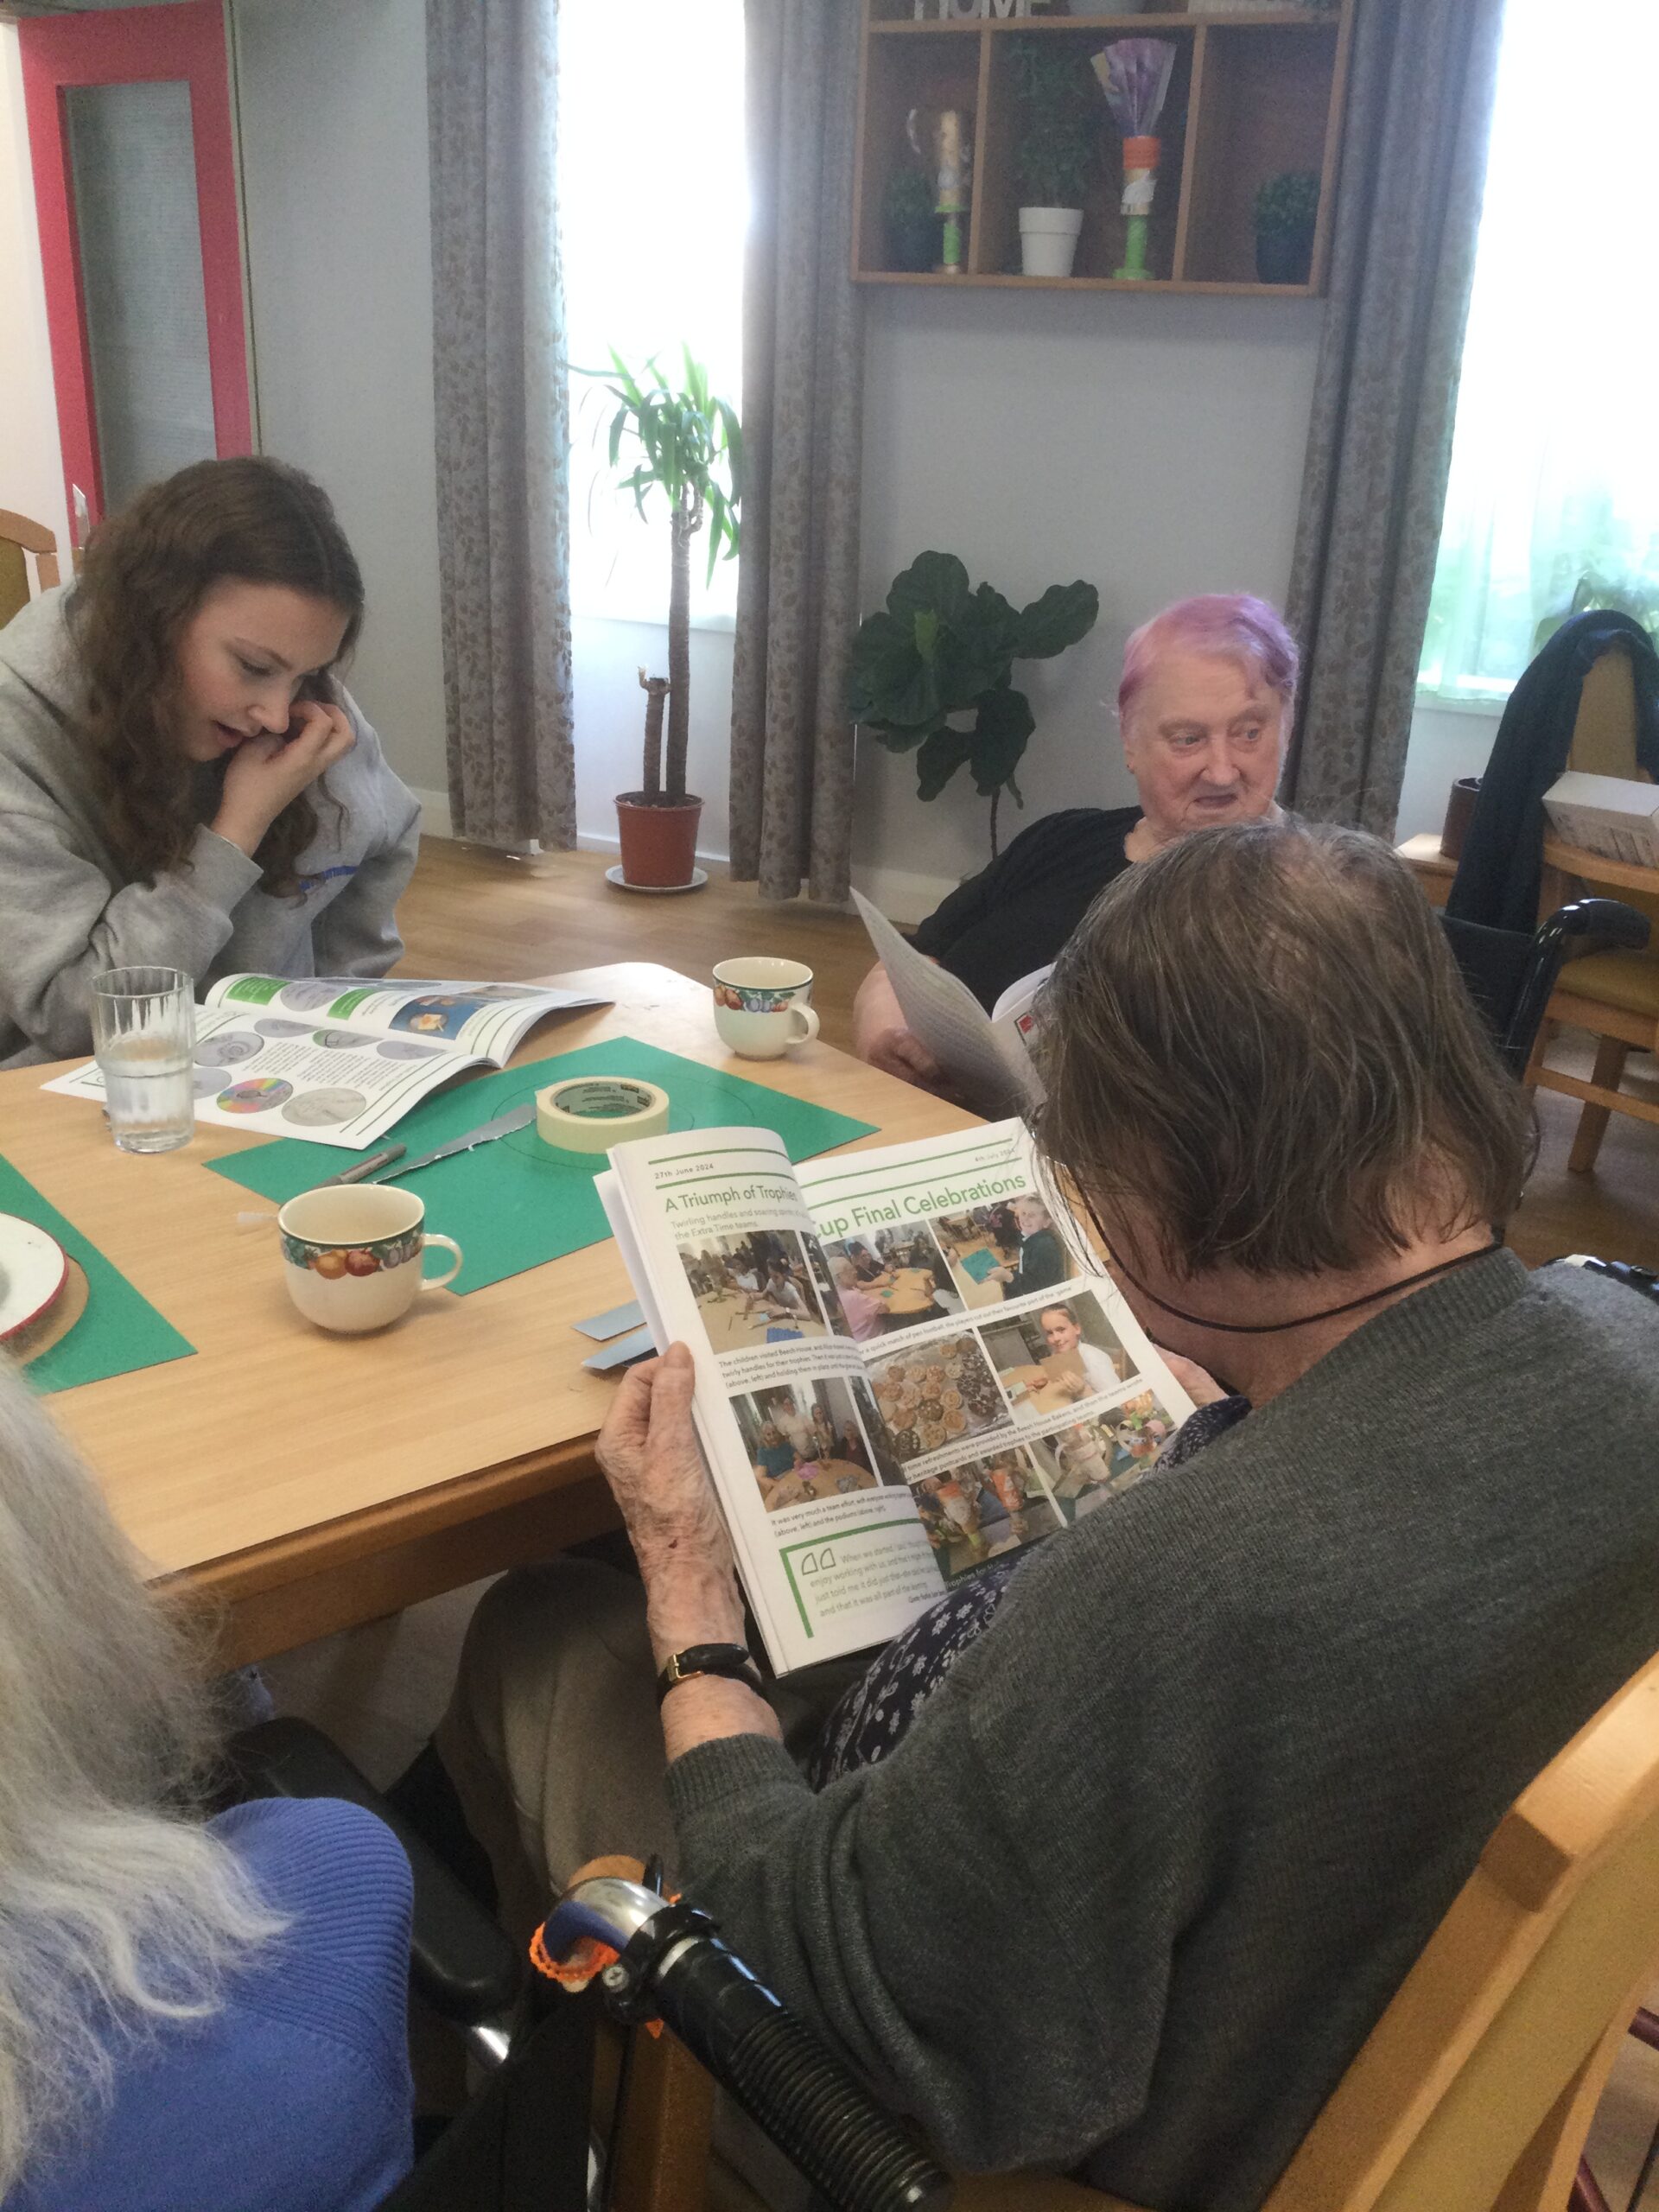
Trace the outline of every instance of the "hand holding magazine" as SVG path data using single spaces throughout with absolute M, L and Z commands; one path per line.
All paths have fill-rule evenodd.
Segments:
M 908 1027 L 968 1099 L 995 1112 L 1039 1102 L 1043 1095 L 1028 1042 L 1035 1020 L 1032 1006 L 1052 965 L 1041 967 L 1011 984 L 1000 996 L 988 1017 L 966 983 L 916 950 L 882 913 L 855 890 L 850 894 L 894 991 Z
M 755 1128 L 687 1132 L 616 1147 L 598 1189 L 658 1349 L 684 1339 L 696 1363 L 695 1418 L 749 1599 L 778 1673 L 887 1642 L 962 1578 L 1091 1512 L 1142 1471 L 1192 1407 L 1106 1276 L 1084 1271 L 1075 1226 L 1050 1216 L 1027 1129 L 1016 1121 L 793 1167 L 776 1135 Z
M 554 1013 L 606 1003 L 591 993 L 524 984 L 313 977 L 296 980 L 238 973 L 214 982 L 195 1014 L 195 1119 L 200 1122 L 359 1149 L 373 1144 L 420 1100 L 464 1071 L 486 1065 L 503 1069 L 528 1030 Z M 102 1099 L 105 1086 L 95 1060 L 42 1086 L 49 1091 Z

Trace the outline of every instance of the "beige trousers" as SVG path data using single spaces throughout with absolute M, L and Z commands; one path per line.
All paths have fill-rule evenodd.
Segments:
M 435 1738 L 474 1832 L 490 1856 L 499 1891 L 501 1916 L 512 1934 L 527 1937 L 575 1869 L 594 1857 L 613 1853 L 671 1860 L 673 1838 L 664 1787 L 665 1765 L 642 1585 L 626 1573 L 593 1560 L 563 1558 L 504 1577 L 485 1595 L 468 1629 L 454 1695 Z
M 435 1738 L 474 1833 L 493 1861 L 505 1926 L 526 1940 L 576 1867 L 601 1854 L 661 1855 L 672 1872 L 675 1847 L 643 1586 L 636 1578 L 594 1559 L 564 1557 L 503 1577 L 484 1597 L 467 1630 L 455 1693 Z M 791 1750 L 802 1758 L 845 1686 L 863 1671 L 862 1659 L 819 1666 L 767 1688 Z

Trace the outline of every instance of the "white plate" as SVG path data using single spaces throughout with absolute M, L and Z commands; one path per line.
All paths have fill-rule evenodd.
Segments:
M 709 880 L 707 871 L 694 866 L 691 880 L 685 884 L 665 886 L 632 885 L 625 879 L 621 865 L 618 864 L 606 869 L 607 880 L 618 887 L 648 895 L 672 895 L 704 887 Z
M 15 1335 L 40 1317 L 60 1294 L 67 1279 L 67 1260 L 64 1250 L 48 1234 L 20 1217 L 0 1213 L 0 1341 Z

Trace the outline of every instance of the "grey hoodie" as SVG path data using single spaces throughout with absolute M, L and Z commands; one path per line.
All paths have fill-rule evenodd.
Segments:
M 357 735 L 353 750 L 327 772 L 327 791 L 340 804 L 321 807 L 318 836 L 300 859 L 300 895 L 275 899 L 258 889 L 258 865 L 204 825 L 185 863 L 147 886 L 125 882 L 105 844 L 80 727 L 86 683 L 65 616 L 70 586 L 42 594 L 0 632 L 0 1068 L 90 1052 L 89 983 L 111 966 L 162 964 L 188 971 L 202 988 L 222 975 L 244 970 L 288 976 L 385 974 L 402 954 L 393 911 L 415 866 L 419 803 L 386 764 L 378 739 L 347 694 L 339 694 Z

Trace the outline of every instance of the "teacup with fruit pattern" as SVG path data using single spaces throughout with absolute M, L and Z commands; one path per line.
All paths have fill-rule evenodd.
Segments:
M 384 1327 L 405 1313 L 423 1289 L 440 1289 L 453 1281 L 462 1263 L 461 1249 L 450 1237 L 423 1231 L 424 1205 L 419 1196 L 400 1187 L 366 1185 L 316 1188 L 289 1200 L 277 1214 L 285 1278 L 292 1300 L 302 1316 L 324 1329 L 350 1334 Z M 453 1255 L 452 1265 L 441 1275 L 425 1276 L 423 1253 L 430 1245 L 442 1246 Z

